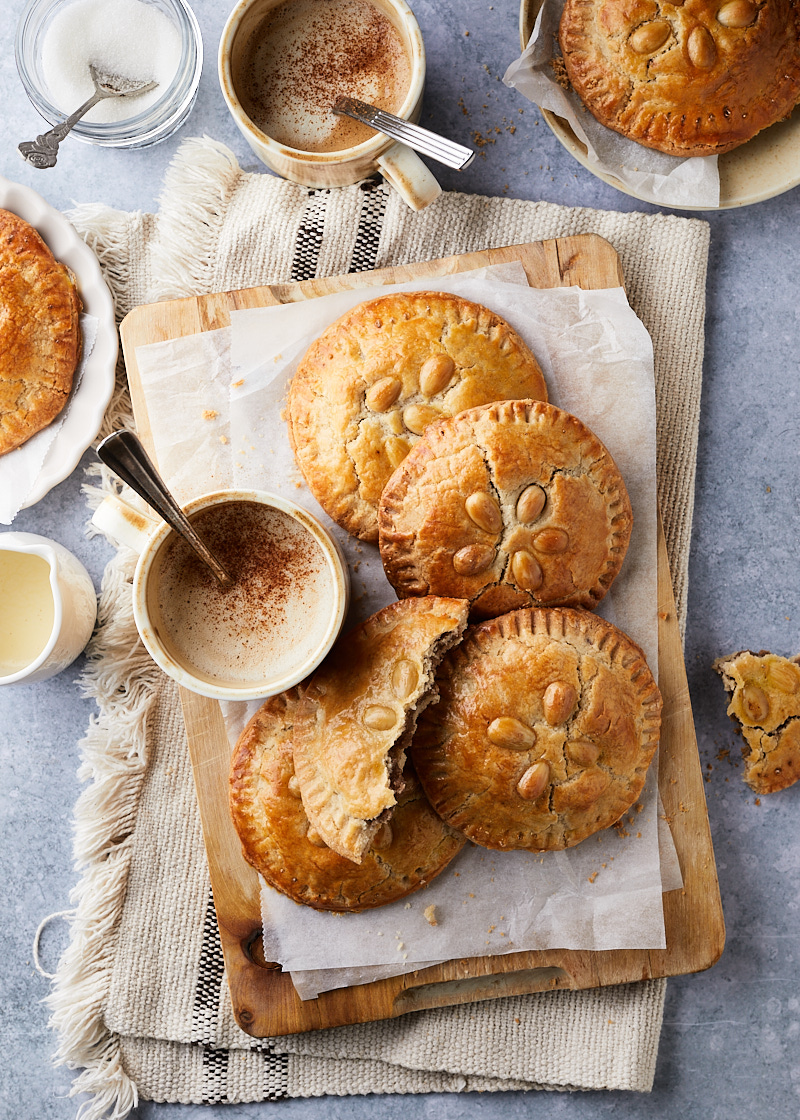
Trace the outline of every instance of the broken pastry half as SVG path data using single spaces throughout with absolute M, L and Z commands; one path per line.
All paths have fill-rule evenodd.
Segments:
M 743 751 L 745 765 L 744 780 L 757 794 L 772 793 L 790 786 L 800 778 L 800 655 L 790 659 L 763 650 L 758 653 L 743 651 L 716 660 L 713 665 L 731 696 L 727 711 L 738 727 L 745 740 Z
M 402 792 L 405 751 L 420 712 L 434 699 L 434 671 L 443 654 L 459 641 L 467 623 L 468 604 L 462 600 L 431 596 L 389 604 L 339 641 L 311 679 L 296 710 L 293 728 L 294 766 L 305 812 L 313 828 L 330 849 L 359 864 L 384 823 L 389 820 Z
M 493 617 L 521 607 L 558 605 L 593 609 L 606 593 L 620 569 L 629 544 L 633 520 L 627 489 L 612 456 L 593 432 L 573 415 L 542 401 L 522 400 L 494 403 L 469 410 L 431 426 L 388 482 L 379 506 L 380 550 L 386 575 L 399 597 L 432 594 L 469 598 L 472 619 Z
M 242 845 L 243 856 L 271 886 L 299 903 L 321 910 L 356 912 L 393 902 L 424 886 L 440 873 L 462 848 L 466 839 L 448 826 L 432 811 L 409 762 L 403 771 L 403 787 L 391 820 L 380 827 L 358 865 L 328 848 L 305 814 L 294 769 L 292 735 L 300 691 L 294 688 L 266 701 L 247 725 L 237 743 L 232 759 L 229 791 L 231 815 Z
M 642 651 L 629 637 L 602 618 L 585 611 L 555 608 L 519 610 L 470 628 L 459 646 L 444 657 L 435 677 L 440 699 L 421 716 L 409 753 L 429 801 L 444 820 L 477 844 L 490 849 L 562 850 L 615 823 L 639 796 L 659 741 L 662 700 Z
M 505 320 L 487 308 L 447 292 L 395 292 L 360 304 L 329 326 L 304 355 L 291 383 L 288 396 L 289 435 L 299 467 L 315 497 L 329 515 L 348 532 L 370 542 L 378 539 L 377 506 L 386 481 L 430 423 L 474 406 L 496 400 L 528 397 L 547 400 L 547 390 L 541 369 L 525 342 Z

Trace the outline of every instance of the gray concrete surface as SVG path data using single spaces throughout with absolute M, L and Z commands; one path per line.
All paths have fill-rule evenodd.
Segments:
M 655 1085 L 651 1095 L 594 1092 L 323 1099 L 248 1106 L 139 1106 L 135 1120 L 252 1120 L 268 1113 L 302 1120 L 418 1116 L 440 1120 L 547 1118 L 743 1120 L 752 1116 L 789 1120 L 800 1114 L 800 934 L 800 785 L 758 803 L 741 781 L 737 744 L 711 662 L 719 654 L 746 647 L 800 653 L 798 563 L 800 532 L 800 411 L 797 392 L 800 337 L 798 190 L 752 207 L 702 215 L 712 225 L 707 334 L 686 657 L 727 925 L 727 945 L 721 961 L 707 973 L 670 980 Z M 0 1118 L 63 1120 L 74 1117 L 78 1102 L 67 1098 L 72 1074 L 49 1064 L 54 1045 L 42 1000 L 49 985 L 32 967 L 31 942 L 42 917 L 67 908 L 75 879 L 71 859 L 71 811 L 78 792 L 78 744 L 94 708 L 77 688 L 81 660 L 62 675 L 44 684 L 0 690 L 0 950 L 2 957 L 0 1036 Z M 491 138 L 470 169 L 440 175 L 444 188 L 609 209 L 653 211 L 594 178 L 559 145 L 536 109 L 501 84 L 500 76 L 518 53 L 516 2 L 417 0 L 413 5 L 426 39 L 429 66 L 424 122 L 458 139 Z M 257 167 L 226 113 L 215 76 L 216 46 L 231 0 L 193 0 L 206 43 L 206 63 L 197 107 L 180 135 L 144 152 L 115 152 L 67 142 L 56 170 L 39 173 L 20 162 L 15 145 L 42 128 L 18 81 L 13 58 L 13 30 L 23 0 L 4 0 L 0 30 L 1 174 L 34 187 L 58 208 L 98 200 L 123 209 L 154 210 L 165 169 L 183 136 L 207 134 L 230 145 L 245 168 Z M 13 527 L 54 537 L 81 557 L 98 585 L 110 548 L 83 535 L 87 512 L 79 489 L 88 454 L 74 474 L 16 520 Z M 50 927 L 41 947 L 45 965 L 54 966 L 66 935 L 63 925 Z

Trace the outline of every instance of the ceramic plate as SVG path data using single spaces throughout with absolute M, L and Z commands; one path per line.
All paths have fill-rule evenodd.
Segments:
M 719 157 L 720 191 L 719 209 L 729 209 L 760 202 L 780 194 L 800 184 L 800 107 L 790 118 L 763 131 L 750 141 Z M 631 189 L 612 176 L 592 168 L 586 157 L 586 148 L 577 138 L 568 123 L 548 110 L 541 110 L 549 126 L 561 143 L 585 168 L 610 185 L 633 197 L 662 207 L 669 205 Z M 542 0 L 522 0 L 520 14 L 520 36 L 522 49 L 527 46 Z M 709 208 L 681 206 L 680 210 L 700 210 Z
M 114 388 L 118 343 L 113 302 L 96 257 L 65 217 L 31 189 L 0 177 L 0 207 L 20 216 L 38 231 L 56 258 L 70 268 L 76 277 L 84 311 L 98 321 L 96 340 L 87 360 L 83 377 L 72 400 L 69 413 L 48 450 L 37 481 L 21 508 L 27 508 L 39 501 L 55 486 L 70 475 L 98 433 Z

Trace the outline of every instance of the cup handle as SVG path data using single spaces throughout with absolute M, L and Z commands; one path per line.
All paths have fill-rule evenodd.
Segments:
M 104 533 L 140 554 L 152 532 L 161 522 L 136 509 L 113 494 L 104 499 L 91 518 L 91 522 Z
M 376 162 L 380 170 L 388 182 L 400 195 L 412 210 L 420 211 L 434 201 L 442 192 L 442 188 L 428 168 L 414 151 L 406 145 L 396 141 L 383 155 L 377 157 Z

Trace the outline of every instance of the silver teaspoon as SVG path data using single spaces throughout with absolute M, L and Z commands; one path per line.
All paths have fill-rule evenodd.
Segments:
M 80 119 L 92 108 L 102 100 L 114 97 L 126 97 L 146 92 L 156 87 L 158 83 L 154 81 L 147 82 L 134 80 L 99 70 L 95 65 L 89 63 L 89 70 L 96 92 L 82 105 L 62 122 L 43 134 L 38 135 L 35 141 L 23 142 L 18 145 L 18 150 L 26 161 L 41 169 L 56 166 L 58 146 Z
M 457 170 L 462 170 L 470 164 L 476 154 L 473 150 L 360 100 L 349 97 L 339 97 L 332 108 L 334 113 L 350 117 L 409 146 L 420 153 Z
M 97 447 L 97 456 L 121 479 L 125 482 L 141 497 L 182 537 L 209 568 L 222 586 L 227 588 L 233 585 L 233 580 L 203 542 L 196 532 L 168 489 L 137 436 L 130 430 L 121 430 L 108 435 Z

